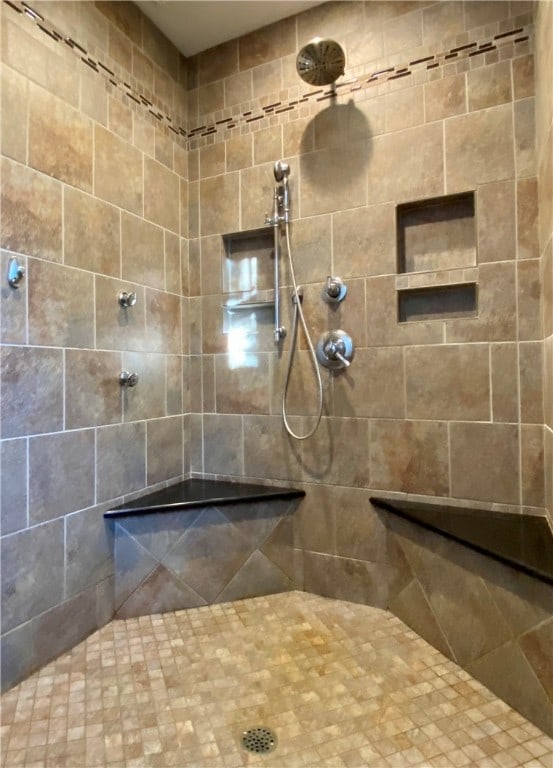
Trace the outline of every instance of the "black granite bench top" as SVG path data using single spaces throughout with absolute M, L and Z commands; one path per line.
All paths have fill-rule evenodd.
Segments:
M 298 489 L 226 481 L 195 479 L 191 479 L 173 485 L 159 491 L 153 492 L 120 505 L 109 511 L 104 513 L 104 517 L 111 518 L 147 513 L 183 510 L 205 506 L 232 504 L 236 503 L 299 498 L 305 496 L 305 491 Z
M 547 517 L 528 514 L 515 514 L 478 509 L 457 507 L 396 499 L 392 500 L 381 497 L 371 497 L 370 501 L 376 506 L 406 518 L 414 522 L 527 572 L 553 584 L 553 536 Z

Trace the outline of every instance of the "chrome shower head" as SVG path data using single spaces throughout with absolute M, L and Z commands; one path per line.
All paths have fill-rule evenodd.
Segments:
M 280 182 L 286 179 L 290 172 L 290 168 L 288 164 L 282 160 L 277 160 L 274 165 L 274 176 L 276 181 Z
M 335 82 L 337 78 L 344 74 L 345 68 L 345 54 L 340 45 L 331 39 L 325 39 L 317 37 L 304 46 L 297 55 L 296 64 L 297 71 L 301 78 L 311 85 L 327 85 Z

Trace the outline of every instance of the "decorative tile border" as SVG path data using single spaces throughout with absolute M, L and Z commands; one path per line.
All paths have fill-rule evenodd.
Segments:
M 460 64 L 463 71 L 474 66 L 472 62 L 478 56 L 483 66 L 499 57 L 508 58 L 528 52 L 532 44 L 532 23 L 516 25 L 513 19 L 513 27 L 494 35 L 488 34 L 483 40 L 476 40 L 452 47 L 446 51 L 421 57 L 405 63 L 387 67 L 349 78 L 326 89 L 321 88 L 296 95 L 298 88 L 280 91 L 279 98 L 272 97 L 267 105 L 254 104 L 241 105 L 239 109 L 232 107 L 203 117 L 202 124 L 189 129 L 163 111 L 156 108 L 150 99 L 117 75 L 101 61 L 90 56 L 85 48 L 72 38 L 65 35 L 24 0 L 3 0 L 10 8 L 34 22 L 40 30 L 58 43 L 65 44 L 82 63 L 101 76 L 124 95 L 180 139 L 189 140 L 189 149 L 195 149 L 215 140 L 221 141 L 236 135 L 305 116 L 305 105 L 317 108 L 318 103 L 346 96 L 356 98 L 368 98 L 364 91 L 408 77 L 425 75 L 426 79 L 439 69 L 444 73 L 454 64 Z M 511 46 L 511 54 L 503 57 L 502 53 L 510 53 L 506 46 Z

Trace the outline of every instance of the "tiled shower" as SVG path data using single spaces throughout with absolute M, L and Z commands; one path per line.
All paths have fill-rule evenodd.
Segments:
M 499 579 L 450 553 L 440 574 L 454 593 L 472 595 L 470 620 L 436 599 L 437 582 L 405 561 L 407 533 L 393 529 L 369 501 L 372 494 L 522 515 L 553 516 L 553 5 L 548 2 L 329 2 L 186 60 L 132 2 L 15 2 L 2 3 L 1 414 L 2 526 L 2 683 L 7 689 L 113 619 L 113 528 L 102 514 L 128 497 L 194 476 L 279 483 L 307 491 L 294 517 L 295 581 L 308 592 L 390 610 L 493 689 L 507 664 L 531 690 L 526 715 L 545 728 L 552 694 L 550 679 L 552 618 L 544 610 L 550 594 L 528 597 L 524 620 L 510 621 L 515 609 Z M 353 365 L 340 375 L 323 370 L 325 413 L 315 437 L 300 444 L 287 437 L 280 412 L 290 335 L 275 349 L 270 309 L 272 281 L 271 241 L 263 227 L 272 204 L 274 162 L 281 157 L 290 164 L 292 250 L 307 320 L 316 339 L 329 328 L 349 331 L 356 346 Z M 297 76 L 294 59 L 301 45 L 318 34 L 338 40 L 346 52 L 346 73 L 335 88 L 306 86 Z M 308 429 L 316 404 L 315 378 L 301 337 L 287 402 L 294 426 Z M 338 275 L 347 283 L 347 298 L 335 308 L 320 299 L 328 275 Z M 281 268 L 283 323 L 291 328 L 290 276 L 284 260 Z M 16 290 L 4 278 L 13 255 L 26 271 Z M 455 651 L 456 632 L 486 636 L 483 644 Z M 122 371 L 138 372 L 138 386 L 122 389 L 117 376 Z M 125 308 L 117 301 L 119 292 L 136 293 L 136 305 Z M 254 300 L 261 305 L 247 314 L 235 305 Z

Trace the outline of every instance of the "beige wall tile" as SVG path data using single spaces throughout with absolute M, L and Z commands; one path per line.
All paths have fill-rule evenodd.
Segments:
M 254 164 L 260 164 L 278 160 L 282 155 L 282 130 L 280 124 L 273 127 L 253 134 L 253 142 Z
M 171 416 L 180 414 L 189 411 L 188 402 L 184 402 L 183 397 L 183 383 L 184 379 L 183 370 L 183 358 L 180 356 L 168 356 L 166 359 L 166 382 L 167 390 L 166 395 L 167 409 L 167 415 Z
M 535 102 L 534 98 L 530 98 L 514 102 L 515 138 L 516 168 L 518 177 L 536 176 L 535 137 Z
M 40 260 L 32 259 L 29 264 L 28 312 L 29 322 L 29 343 L 35 345 L 90 348 L 94 347 L 94 325 L 93 276 L 83 271 Z
M 296 480 L 301 479 L 302 469 L 299 461 L 301 453 L 298 443 L 292 440 L 286 433 L 280 416 L 244 415 L 244 435 L 248 437 L 244 441 L 244 474 L 249 477 L 258 478 Z M 291 418 L 291 427 L 296 430 L 301 429 L 301 424 L 298 419 Z M 204 439 L 204 445 L 206 452 L 207 467 L 209 465 L 209 452 L 207 448 L 208 444 Z M 238 418 L 226 416 L 227 419 Z
M 422 44 L 422 14 L 419 12 L 407 13 L 394 19 L 385 22 L 383 26 L 384 40 L 384 53 L 387 55 L 401 51 L 418 47 Z
M 180 238 L 176 235 L 168 231 L 164 231 L 165 257 L 165 289 L 171 293 L 182 294 L 181 277 L 181 267 Z
M 151 420 L 146 423 L 147 445 L 147 475 L 146 482 L 150 485 L 183 475 L 183 426 L 181 416 L 170 418 Z
M 96 275 L 95 280 L 95 300 L 96 348 L 108 350 L 143 350 L 145 343 L 145 292 L 143 287 L 132 283 L 126 283 L 120 280 Z M 118 296 L 121 291 L 129 293 L 133 292 L 137 294 L 136 306 L 125 308 L 119 304 Z
M 486 110 L 481 110 L 467 115 L 449 118 L 445 123 L 446 175 L 447 192 L 464 191 L 474 188 L 478 184 L 514 177 L 512 114 L 512 106 L 502 105 Z
M 519 99 L 534 96 L 534 80 L 535 76 L 534 59 L 534 55 L 528 54 L 512 60 L 511 64 L 512 68 L 513 90 L 513 95 L 514 99 Z
M 445 345 L 409 348 L 405 350 L 406 404 L 406 412 L 407 418 L 419 419 L 490 420 L 489 363 L 489 354 L 488 345 L 482 345 Z
M 524 342 L 519 344 L 520 388 L 520 418 L 522 423 L 542 423 L 544 419 L 543 380 L 543 345 L 538 342 Z
M 200 178 L 204 178 L 221 174 L 225 172 L 225 142 L 219 142 L 219 143 L 205 146 L 200 148 Z
M 268 164 L 246 169 L 240 172 L 240 225 L 243 230 L 254 229 L 264 226 L 266 213 L 271 211 L 274 189 L 273 162 Z M 235 186 L 238 174 L 226 175 L 231 185 L 229 192 L 237 194 Z M 297 194 L 291 186 L 291 205 L 297 212 Z M 297 186 L 297 168 L 291 170 L 291 179 L 293 174 Z M 239 227 L 222 229 L 230 233 Z M 232 214 L 232 221 L 236 221 L 236 214 Z M 217 186 L 221 186 L 220 180 Z M 222 231 L 214 229 L 213 231 Z M 307 215 L 303 212 L 303 216 Z
M 333 147 L 341 150 L 349 144 L 368 140 L 373 136 L 384 132 L 384 124 L 387 113 L 384 99 L 373 98 L 356 105 L 352 100 L 346 104 L 336 104 L 319 111 L 311 121 L 310 125 L 313 130 L 315 149 L 327 149 Z M 392 93 L 388 95 L 392 101 L 397 95 L 400 102 L 398 109 L 403 102 L 404 98 L 396 93 Z M 303 141 L 300 147 L 304 155 L 309 149 Z M 411 89 L 398 93 L 410 95 Z M 397 120 L 401 121 L 403 115 L 399 114 Z M 359 146 L 360 152 L 364 149 Z M 391 108 L 387 111 L 391 114 Z
M 237 172 L 207 179 L 203 179 L 200 183 L 200 218 L 201 236 L 220 233 L 220 234 L 234 232 L 240 228 L 239 215 L 239 176 Z M 190 237 L 194 236 L 193 230 L 191 226 Z M 244 221 L 241 225 L 244 229 Z
M 106 275 L 117 277 L 120 273 L 120 210 L 88 195 L 68 186 L 63 187 L 64 238 L 64 260 L 66 264 Z
M 367 152 L 367 143 L 363 141 L 357 143 L 300 155 L 300 216 L 307 217 L 339 210 L 342 204 L 340 200 L 347 199 L 350 207 L 367 205 L 367 181 L 365 172 Z
M 369 466 L 369 421 L 365 419 L 324 418 L 314 436 L 302 443 L 302 453 L 301 460 L 304 480 L 310 482 L 322 482 L 351 487 L 370 487 Z M 343 448 L 348 444 L 355 445 L 356 460 L 352 461 L 351 453 Z M 338 508 L 341 512 L 343 508 L 341 504 Z
M 224 98 L 224 80 L 220 80 L 199 87 L 198 92 L 198 102 L 199 116 L 213 113 L 218 110 L 223 109 L 225 105 Z
M 544 429 L 542 425 L 529 426 L 521 425 L 521 470 L 522 504 L 537 507 L 541 507 L 545 505 L 544 484 Z
M 363 3 L 359 2 L 351 3 L 348 14 L 343 13 L 343 6 L 341 2 L 333 1 L 318 5 L 297 16 L 298 43 L 302 46 L 315 36 L 339 37 L 359 30 L 364 29 L 364 12 Z
M 2 504 L 0 513 L 1 529 L 3 535 L 15 532 L 27 527 L 27 513 L 28 503 L 27 480 L 28 473 L 27 452 L 27 438 L 22 439 L 4 440 L 0 443 L 1 495 Z
M 178 234 L 180 227 L 179 206 L 179 177 L 174 173 L 159 163 L 145 156 L 144 161 L 144 217 Z
M 168 354 L 182 354 L 181 323 L 181 304 L 179 296 L 150 289 L 146 289 L 146 341 L 148 350 L 152 352 L 160 352 Z
M 241 37 L 238 42 L 239 50 L 239 70 L 243 71 L 282 57 L 295 51 L 295 40 L 296 20 L 293 16 L 264 27 Z
M 197 220 L 198 214 L 198 187 L 197 182 L 195 188 L 190 194 L 191 185 L 181 178 L 180 183 L 180 233 L 182 237 L 194 236 L 198 236 L 198 232 L 199 224 Z M 195 234 L 192 234 L 191 227 L 194 227 Z
M 492 397 L 492 408 L 493 422 L 516 422 L 518 418 L 518 364 L 517 345 L 513 343 L 491 344 L 491 375 Z
M 179 54 L 177 50 L 159 29 L 157 29 L 149 19 L 144 16 L 142 18 L 142 44 L 144 53 L 149 56 L 152 60 L 176 79 L 179 73 Z
M 94 466 L 95 442 L 93 430 L 82 430 L 30 438 L 29 444 L 29 509 L 31 526 L 72 512 L 76 509 L 93 506 L 95 498 L 95 477 Z
M 91 121 L 59 99 L 40 88 L 31 85 L 29 92 L 29 165 L 47 174 L 87 191 L 92 191 L 93 129 Z
M 500 1 L 498 2 L 465 2 L 465 28 L 468 30 L 488 24 L 503 18 L 508 18 L 509 9 L 507 2 Z
M 224 84 L 225 102 L 225 107 L 229 107 L 251 100 L 253 95 L 253 88 L 252 73 L 250 69 L 225 78 Z
M 451 423 L 450 428 L 451 450 L 451 494 L 455 497 L 467 499 L 515 504 L 519 504 L 519 464 L 518 429 L 517 425 L 495 424 L 475 424 Z
M 122 276 L 124 280 L 145 284 L 156 288 L 163 289 L 165 284 L 164 265 L 164 234 L 162 229 L 140 218 L 123 212 L 121 220 L 121 252 Z
M 444 496 L 449 494 L 447 424 L 439 422 L 375 420 L 370 423 L 370 480 L 372 488 L 404 492 Z
M 7 346 L 0 349 L 0 356 L 2 379 L 2 404 L 1 415 L 2 437 L 7 438 L 37 433 L 60 431 L 63 427 L 63 350 L 28 347 Z
M 251 362 L 241 365 L 236 365 L 231 355 L 220 355 L 215 355 L 215 387 L 216 409 L 218 413 L 269 413 L 271 385 L 270 376 L 270 362 L 268 354 L 257 354 L 250 357 Z
M 219 234 L 202 238 L 200 242 L 201 250 L 201 295 L 216 294 L 222 293 L 222 281 L 224 250 L 222 239 Z
M 121 406 L 121 387 L 118 379 L 121 369 L 121 355 L 116 352 L 99 352 L 75 350 L 67 350 L 65 354 L 65 426 L 68 430 L 120 422 L 122 417 Z
M 132 68 L 132 44 L 128 37 L 117 29 L 110 25 L 108 29 L 108 55 L 118 64 L 124 69 L 130 72 Z
M 296 278 L 299 283 L 309 283 L 321 280 L 331 273 L 331 244 L 330 240 L 331 224 L 331 219 L 329 215 L 295 220 L 291 227 L 291 238 Z M 287 283 L 291 282 L 286 268 L 284 275 L 288 276 Z M 336 270 L 341 274 L 338 265 L 335 265 Z M 284 262 L 283 266 L 288 267 Z
M 265 99 L 268 94 L 277 94 L 283 86 L 282 81 L 282 68 L 280 59 L 256 66 L 252 71 L 253 99 Z
M 226 146 L 226 171 L 229 172 L 247 168 L 252 164 L 252 134 L 245 134 L 247 135 L 233 137 L 225 142 Z
M 62 261 L 62 187 L 59 182 L 31 169 L 2 158 L 1 170 L 2 174 L 1 205 L 2 214 L 1 245 L 6 249 L 54 261 Z
M 385 95 L 385 129 L 386 133 L 416 126 L 424 123 L 424 109 L 423 90 L 422 86 L 412 86 L 388 93 Z
M 509 260 L 516 258 L 516 226 L 515 203 L 515 183 L 511 180 L 479 185 L 477 192 L 478 251 L 478 263 Z
M 429 122 L 465 113 L 466 109 L 466 99 L 465 74 L 444 78 L 426 83 L 424 86 L 424 93 L 425 113 L 426 121 Z
M 101 0 L 94 4 L 106 18 L 135 43 L 140 45 L 142 41 L 142 15 L 139 9 L 131 2 L 126 2 L 118 0 L 116 2 Z
M 335 378 L 332 408 L 332 414 L 338 416 L 361 416 L 383 418 L 405 418 L 405 411 L 403 351 L 400 347 L 357 349 L 352 367 Z
M 9 157 L 22 163 L 26 163 L 27 153 L 27 121 L 28 99 L 28 80 L 3 64 L 0 71 L 1 81 L 0 101 L 1 106 L 0 117 L 0 143 L 2 155 Z
M 542 338 L 541 307 L 541 292 L 539 264 L 539 259 L 521 261 L 517 265 L 518 295 L 518 330 L 519 340 L 525 341 Z
M 203 415 L 204 467 L 206 472 L 235 475 L 242 475 L 244 470 L 243 453 L 242 419 L 241 415 Z
M 145 458 L 146 460 L 145 437 L 146 425 L 142 423 L 133 423 L 104 427 L 98 430 L 97 435 L 98 464 L 97 469 L 97 500 L 101 501 L 118 497 L 144 487 L 146 480 Z
M 528 178 L 517 181 L 517 222 L 518 250 L 517 257 L 520 259 L 537 258 L 538 254 L 538 189 L 536 179 Z
M 516 300 L 515 263 L 504 262 L 480 265 L 479 270 L 478 307 L 478 317 L 471 319 L 454 319 L 446 321 L 446 334 L 448 342 L 491 341 L 511 341 L 516 339 Z
M 142 215 L 143 203 L 143 165 L 141 153 L 118 137 L 96 124 L 94 139 L 94 193 L 105 200 L 137 214 Z
M 121 357 L 123 369 L 138 374 L 139 380 L 135 388 L 122 388 L 124 422 L 131 422 L 159 418 L 166 415 L 166 374 L 164 358 L 160 355 L 140 352 L 124 352 Z
M 438 124 L 431 124 L 405 130 L 397 133 L 375 137 L 368 149 L 367 160 L 368 184 L 368 204 L 392 201 L 400 202 L 435 196 L 443 193 L 443 183 L 444 165 L 442 149 L 442 127 Z M 359 155 L 355 163 L 360 164 Z M 417 152 L 412 151 L 416 145 Z M 450 172 L 448 163 L 448 176 Z
M 151 89 L 153 88 L 154 76 L 154 71 L 153 64 L 150 59 L 143 54 L 140 49 L 133 45 L 132 54 L 132 72 L 134 76 L 145 87 Z
M 234 39 L 198 53 L 198 69 L 199 83 L 203 84 L 226 77 L 233 74 L 238 71 L 238 41 Z
M 511 62 L 508 60 L 471 70 L 467 73 L 468 105 L 469 111 L 484 109 L 511 101 L 512 97 L 511 86 Z
M 423 25 L 423 42 L 426 44 L 436 44 L 457 34 L 464 31 L 464 2 L 454 2 L 436 3 L 427 8 L 423 9 L 422 15 Z
M 155 159 L 170 170 L 173 170 L 173 149 L 175 145 L 170 137 L 161 129 L 157 129 L 155 132 Z

